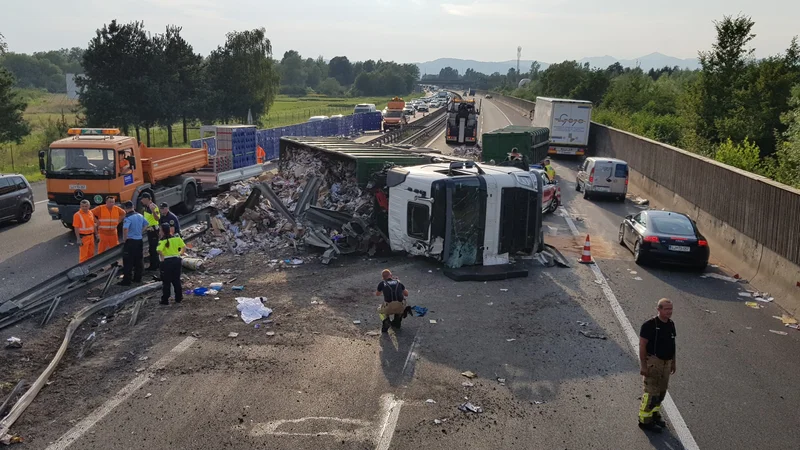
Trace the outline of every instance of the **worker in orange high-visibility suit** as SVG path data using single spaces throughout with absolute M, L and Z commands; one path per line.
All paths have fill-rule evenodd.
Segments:
M 257 163 L 259 164 L 263 164 L 265 159 L 266 159 L 266 154 L 263 148 L 259 145 L 258 147 L 257 145 Z
M 80 210 L 74 214 L 72 224 L 77 240 L 77 244 L 80 248 L 79 258 L 79 262 L 83 263 L 95 255 L 95 241 L 96 223 L 94 215 L 90 210 L 90 204 L 88 200 L 82 200 L 80 203 Z
M 124 219 L 126 214 L 124 210 L 115 204 L 115 196 L 108 196 L 104 205 L 98 206 L 91 211 L 97 220 L 98 225 L 97 227 L 99 238 L 99 243 L 97 253 L 100 254 L 118 245 L 119 244 L 117 227 Z

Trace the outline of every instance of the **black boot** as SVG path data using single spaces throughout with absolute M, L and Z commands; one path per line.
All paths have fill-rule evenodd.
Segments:
M 388 332 L 389 327 L 390 329 L 391 323 L 388 317 L 382 321 L 382 326 L 381 331 L 384 333 Z
M 657 425 L 662 428 L 666 428 L 668 426 L 667 425 L 660 413 L 654 413 L 653 418 L 653 422 Z
M 655 433 L 660 433 L 664 430 L 658 424 L 654 422 L 646 423 L 638 422 L 638 425 L 640 429 L 648 431 L 651 431 Z
M 397 329 L 399 329 L 401 328 L 402 320 L 402 316 L 400 315 L 395 315 L 395 316 L 391 323 L 391 326 Z

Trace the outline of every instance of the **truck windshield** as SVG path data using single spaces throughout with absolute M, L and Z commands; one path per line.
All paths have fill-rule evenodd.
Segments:
M 400 110 L 388 110 L 385 116 L 387 117 L 394 118 L 398 118 L 402 116 L 402 111 Z
M 47 162 L 47 178 L 69 178 L 110 179 L 116 175 L 114 150 L 106 149 L 54 148 L 49 150 Z

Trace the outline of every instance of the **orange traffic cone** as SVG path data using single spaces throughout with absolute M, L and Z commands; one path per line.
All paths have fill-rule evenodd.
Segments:
M 590 238 L 588 234 L 587 234 L 581 258 L 579 259 L 579 263 L 584 264 L 593 264 L 594 262 L 591 256 L 590 243 Z

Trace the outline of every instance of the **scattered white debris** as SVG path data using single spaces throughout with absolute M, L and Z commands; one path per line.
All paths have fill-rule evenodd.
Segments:
M 241 318 L 245 323 L 249 324 L 255 320 L 271 316 L 272 310 L 266 307 L 263 303 L 267 299 L 264 297 L 249 298 L 245 297 L 237 297 L 236 300 L 238 303 L 237 308 L 241 313 Z
M 140 361 L 145 361 L 149 359 L 149 357 L 147 356 L 143 356 L 138 359 Z
M 722 275 L 714 273 L 706 273 L 702 275 L 699 277 L 704 278 L 712 278 L 722 280 L 728 282 L 735 282 L 733 283 L 740 281 L 735 278 Z
M 437 320 L 435 319 L 431 319 L 430 318 L 429 323 L 433 324 L 437 324 Z
M 644 280 L 640 277 L 637 276 L 633 278 L 633 279 L 637 281 L 641 281 Z
M 372 331 L 368 331 L 366 334 L 366 335 L 371 336 L 379 336 L 381 333 L 378 331 L 374 331 L 374 330 Z
M 159 381 L 162 382 L 164 382 L 168 379 L 165 377 L 161 377 Z
M 434 424 L 438 424 L 436 425 L 442 424 L 442 420 L 436 419 L 434 419 Z
M 788 333 L 783 331 L 778 331 L 769 329 L 771 330 L 768 330 L 772 333 L 785 336 L 786 335 L 788 335 Z
M 508 289 L 504 288 L 501 288 L 500 291 L 503 292 L 508 292 Z
M 752 294 L 749 292 L 740 292 L 737 294 L 741 297 L 752 297 Z
M 464 381 L 463 383 L 462 381 L 462 386 L 465 387 L 474 387 L 474 383 L 473 383 L 469 381 Z
M 228 335 L 228 337 L 234 338 L 238 337 L 239 333 L 235 332 L 230 332 Z
M 476 377 L 477 376 L 474 372 L 467 370 L 469 371 L 462 372 L 461 375 L 471 379 Z
M 589 322 L 578 321 L 576 322 L 580 325 L 578 326 L 584 327 L 589 325 Z
M 426 402 L 426 403 L 430 404 L 434 404 L 437 403 L 435 400 L 431 399 L 427 399 Z
M 152 393 L 147 393 L 145 396 L 145 398 L 148 398 L 152 396 Z
M 506 379 L 504 378 L 497 378 L 497 381 L 502 384 L 506 383 Z
M 12 336 L 6 340 L 5 348 L 21 348 L 23 343 L 23 342 L 20 338 Z
M 361 324 L 361 321 L 359 320 L 353 320 L 353 324 L 357 325 Z
M 146 369 L 142 367 L 143 368 L 137 368 L 136 371 L 138 373 L 143 372 L 145 369 L 146 371 Z
M 708 313 L 713 314 L 717 313 L 717 311 L 709 310 L 708 309 L 704 309 L 703 311 Z
M 493 302 L 491 302 L 487 303 L 488 306 L 492 306 L 493 304 Z
M 512 342 L 517 340 L 514 338 L 510 338 L 505 340 L 507 341 L 505 342 Z
M 273 331 L 269 331 L 265 333 L 267 334 L 265 335 L 270 336 L 274 336 L 276 333 Z M 320 334 L 318 333 L 317 333 L 315 334 Z
M 479 406 L 474 405 L 470 402 L 466 402 L 458 407 L 458 409 L 464 412 L 479 413 L 483 413 L 483 408 Z

